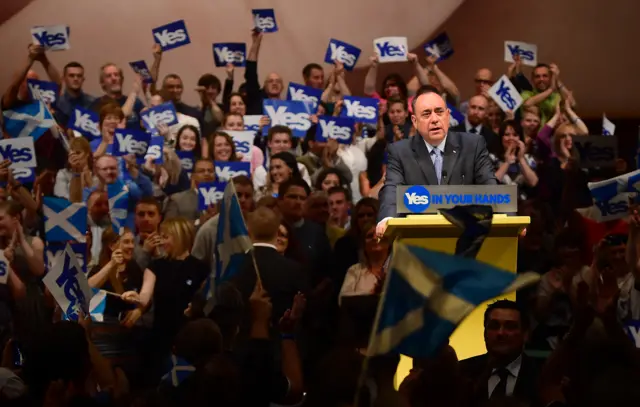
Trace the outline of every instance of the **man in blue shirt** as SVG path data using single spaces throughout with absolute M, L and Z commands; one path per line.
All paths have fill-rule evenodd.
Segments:
M 56 121 L 62 125 L 66 125 L 73 116 L 74 108 L 79 107 L 89 109 L 94 102 L 96 98 L 83 92 L 83 84 L 85 80 L 84 72 L 84 68 L 79 62 L 69 62 L 63 69 L 64 90 L 56 102 L 55 111 L 55 115 Z

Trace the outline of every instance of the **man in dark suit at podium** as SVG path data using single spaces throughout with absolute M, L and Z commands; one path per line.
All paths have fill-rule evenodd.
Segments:
M 498 185 L 490 159 L 484 138 L 476 134 L 449 131 L 450 112 L 442 98 L 433 87 L 425 86 L 420 88 L 413 102 L 412 122 L 418 133 L 413 137 L 396 142 L 388 146 L 388 160 L 385 183 L 380 193 L 379 222 L 376 229 L 377 236 L 382 238 L 389 218 L 397 216 L 396 199 L 397 185 Z

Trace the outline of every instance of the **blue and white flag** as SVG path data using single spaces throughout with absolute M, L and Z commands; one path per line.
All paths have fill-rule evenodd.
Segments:
M 396 241 L 378 311 L 379 317 L 374 325 L 372 337 L 368 351 L 370 356 L 383 354 L 393 351 L 415 358 L 433 356 L 443 346 L 459 324 L 480 304 L 497 296 L 509 293 L 539 280 L 539 275 L 533 273 L 515 274 L 469 258 L 433 251 L 417 246 L 410 246 Z
M 310 115 L 312 114 L 313 109 L 310 103 L 295 101 L 286 101 L 271 99 L 264 99 L 263 104 L 264 113 L 271 119 L 270 126 L 263 128 L 263 133 L 266 133 L 271 126 L 282 125 L 289 127 L 292 131 L 294 137 L 304 138 L 311 125 Z
M 352 144 L 355 123 L 354 119 L 345 117 L 321 116 L 318 119 L 318 124 L 316 128 L 316 141 L 322 142 L 326 142 L 330 139 L 335 139 L 338 143 L 348 145 Z
M 291 82 L 288 84 L 287 100 L 304 102 L 311 103 L 314 113 L 317 109 L 318 105 L 321 100 L 322 90 L 303 85 L 298 84 Z
M 176 155 L 179 157 L 181 164 L 183 170 L 190 174 L 193 171 L 195 156 L 193 151 L 176 151 Z
M 455 255 L 472 258 L 476 257 L 486 237 L 489 233 L 492 225 L 493 211 L 492 206 L 472 205 L 467 206 L 458 206 L 448 209 L 441 209 L 440 212 L 446 219 L 458 228 L 462 230 L 462 233 L 457 240 L 456 246 Z
M 191 365 L 185 360 L 174 355 L 171 355 L 171 368 L 169 372 L 163 376 L 161 380 L 164 382 L 171 383 L 172 387 L 177 387 L 195 372 L 195 367 Z
M 0 160 L 10 160 L 12 163 L 10 168 L 19 168 L 23 167 L 30 168 L 37 166 L 36 155 L 33 138 L 24 137 L 22 138 L 0 140 Z
M 66 317 L 71 320 L 77 320 L 81 310 L 85 316 L 90 316 L 90 301 L 92 297 L 92 293 L 88 283 L 87 277 L 80 267 L 71 248 L 67 245 L 62 259 L 56 262 L 43 279 L 43 282 L 49 290 Z
M 496 103 L 504 112 L 510 111 L 514 112 L 523 104 L 523 99 L 513 84 L 507 76 L 508 75 L 503 75 L 488 91 L 489 94 Z
M 8 276 L 11 269 L 10 265 L 4 254 L 4 250 L 0 250 L 0 285 L 6 285 L 8 280 Z
M 85 203 L 72 203 L 66 199 L 54 197 L 43 197 L 43 211 L 45 219 L 45 233 L 47 242 L 65 242 L 69 241 L 86 242 L 87 220 L 87 208 Z
M 377 124 L 378 118 L 378 113 L 379 99 L 371 98 L 348 96 L 344 96 L 343 99 L 344 104 L 339 117 L 348 117 L 353 119 L 358 122 L 373 124 Z
M 518 55 L 523 65 L 534 67 L 537 65 L 537 56 L 538 54 L 537 45 L 523 42 L 513 41 L 505 41 L 504 58 L 505 62 L 514 62 L 514 57 Z
M 107 296 L 106 291 L 97 289 L 95 288 L 91 288 L 92 294 L 89 307 L 90 309 L 90 314 L 92 321 L 99 322 L 104 322 L 104 313 L 106 308 Z
M 12 110 L 5 110 L 3 114 L 5 121 L 4 126 L 8 134 L 15 138 L 30 137 L 37 140 L 47 131 L 56 125 L 55 121 L 45 104 L 41 101 L 36 101 L 32 103 L 20 106 Z
M 113 228 L 119 235 L 122 230 L 122 228 L 127 227 L 129 202 L 129 195 L 128 188 L 122 181 L 116 181 L 116 182 L 107 186 L 108 200 L 110 212 L 110 216 Z
M 235 145 L 236 153 L 239 153 L 243 155 L 243 159 L 249 160 L 250 161 L 252 157 L 253 143 L 254 143 L 255 133 L 248 131 L 225 131 L 233 140 Z
M 640 320 L 630 320 L 625 323 L 625 331 L 633 342 L 636 348 L 640 348 Z
M 427 54 L 438 58 L 436 62 L 442 61 L 452 56 L 454 52 L 451 42 L 446 32 L 443 32 L 436 37 L 432 40 L 428 42 L 424 45 L 424 49 Z
M 383 37 L 373 40 L 374 49 L 380 63 L 395 62 L 402 62 L 408 60 L 408 53 L 409 51 L 406 37 Z
M 184 20 L 180 20 L 155 28 L 152 31 L 155 42 L 160 45 L 163 51 L 166 51 L 186 45 L 190 43 L 190 38 L 188 34 Z
M 46 51 L 57 51 L 70 49 L 69 36 L 69 27 L 66 25 L 55 25 L 51 26 L 37 26 L 31 28 L 31 34 L 33 39 L 33 43 L 37 45 L 42 45 Z
M 352 71 L 355 67 L 361 52 L 359 48 L 345 42 L 335 39 L 331 39 L 328 45 L 325 55 L 324 62 L 331 64 L 333 64 L 337 61 L 343 63 L 345 70 Z
M 214 43 L 213 48 L 214 62 L 216 67 L 224 67 L 228 64 L 231 64 L 237 67 L 244 67 L 246 64 L 246 43 Z
M 255 29 L 264 33 L 273 33 L 278 31 L 278 26 L 276 21 L 274 9 L 253 9 L 252 13 L 254 21 L 254 25 Z
M 216 287 L 233 277 L 238 271 L 244 259 L 245 254 L 252 249 L 252 243 L 249 237 L 248 232 L 242 213 L 241 207 L 237 197 L 235 187 L 233 182 L 229 182 L 225 188 L 222 202 L 220 208 L 217 233 L 216 238 L 216 264 L 215 275 L 210 276 L 205 287 L 206 296 L 208 301 L 204 309 L 205 314 L 208 315 L 215 305 L 215 293 Z
M 144 162 L 144 158 L 149 147 L 151 135 L 148 133 L 142 131 L 130 129 L 116 129 L 112 146 L 112 154 L 115 156 L 124 156 L 132 154 L 135 155 L 137 160 Z
M 640 169 L 632 172 L 625 174 L 606 180 L 587 183 L 594 203 L 592 207 L 576 209 L 581 215 L 597 222 L 604 222 L 618 219 L 622 219 L 628 216 L 630 200 L 638 199 L 638 195 L 640 192 Z
M 87 264 L 86 259 L 87 247 L 86 243 L 53 242 L 52 242 L 47 242 L 44 253 L 45 266 L 47 270 L 51 270 L 56 262 L 62 260 L 68 243 L 76 257 L 78 263 L 85 274 L 87 273 Z
M 144 60 L 140 60 L 138 61 L 134 61 L 129 63 L 129 64 L 133 71 L 141 77 L 144 83 L 149 83 L 147 84 L 153 83 L 153 79 L 151 75 L 150 70 Z
M 464 115 L 457 109 L 452 105 L 448 103 L 447 104 L 448 109 L 449 107 L 450 113 L 450 127 L 454 127 L 460 124 L 460 123 L 464 123 Z
M 244 117 L 243 115 L 244 128 L 246 131 L 250 131 L 254 133 L 258 132 L 260 130 L 260 126 L 259 124 L 262 117 L 262 115 L 245 115 Z
M 223 162 L 215 161 L 215 165 L 216 179 L 226 182 L 230 181 L 235 177 L 239 175 L 244 175 L 250 178 L 251 174 L 250 167 L 252 163 L 243 161 Z
M 153 163 L 158 164 L 164 164 L 164 156 L 163 152 L 164 142 L 164 137 L 160 136 L 154 136 L 150 138 L 149 145 L 143 160 L 138 162 L 146 162 L 149 158 L 153 159 Z
M 177 113 L 172 102 L 167 102 L 148 109 L 141 114 L 144 125 L 147 130 L 151 131 L 155 129 L 160 122 L 168 126 L 171 126 L 178 123 Z
M 23 184 L 29 184 L 35 181 L 35 167 L 20 167 L 18 168 L 13 168 L 13 176 L 15 180 Z
M 213 182 L 209 183 L 201 183 L 197 186 L 198 196 L 199 210 L 205 210 L 211 206 L 217 203 L 223 199 L 224 193 L 227 183 L 225 182 Z
M 57 83 L 48 81 L 44 81 L 33 79 L 28 79 L 27 84 L 31 98 L 35 101 L 40 100 L 51 105 L 55 104 L 57 100 L 59 93 L 59 87 Z
M 607 118 L 605 114 L 603 114 L 602 129 L 602 135 L 605 136 L 613 136 L 615 133 L 616 125 Z
M 96 112 L 80 107 L 75 107 L 67 125 L 68 128 L 78 132 L 90 141 L 97 139 L 101 139 L 102 135 L 99 126 L 99 116 Z

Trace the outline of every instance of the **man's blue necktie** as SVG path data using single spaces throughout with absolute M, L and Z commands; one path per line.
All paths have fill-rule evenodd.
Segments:
M 436 173 L 438 181 L 438 184 L 441 184 L 442 168 L 443 161 L 442 158 L 442 153 L 437 147 L 432 149 L 431 154 Z

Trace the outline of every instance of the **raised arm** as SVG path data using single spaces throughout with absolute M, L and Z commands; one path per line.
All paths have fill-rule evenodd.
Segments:
M 34 62 L 40 58 L 41 58 L 44 53 L 42 46 L 30 44 L 28 48 L 28 56 L 14 76 L 7 90 L 3 93 L 2 100 L 2 108 L 7 109 L 13 107 L 17 101 L 19 90 Z
M 378 58 L 375 54 L 374 56 L 370 57 L 370 65 L 365 78 L 364 85 L 364 94 L 367 96 L 371 96 L 376 93 L 377 70 L 378 68 Z

